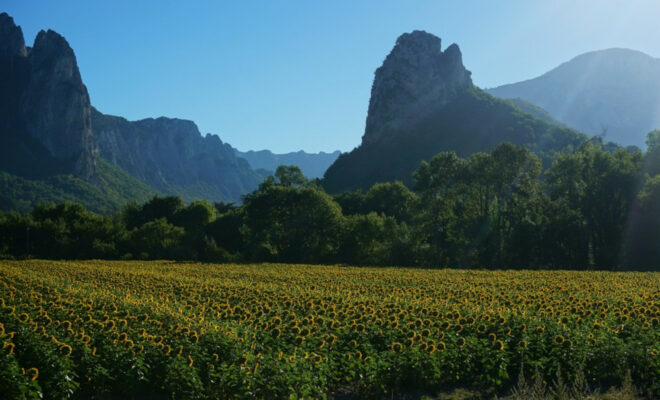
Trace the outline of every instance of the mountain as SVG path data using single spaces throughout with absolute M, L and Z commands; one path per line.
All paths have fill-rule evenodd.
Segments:
M 324 176 L 323 185 L 330 192 L 367 188 L 378 182 L 401 180 L 407 184 L 412 184 L 412 173 L 421 162 L 442 151 L 454 151 L 462 157 L 475 152 L 488 151 L 503 142 L 524 145 L 548 160 L 553 153 L 567 146 L 576 146 L 586 140 L 586 136 L 573 130 L 551 124 L 526 112 L 511 102 L 495 98 L 472 84 L 470 72 L 463 66 L 461 50 L 455 43 L 442 51 L 440 38 L 422 31 L 402 34 L 381 66 L 376 70 L 371 92 L 365 131 L 361 144 L 351 152 L 343 154 L 329 167 Z
M 32 48 L 25 46 L 22 31 L 6 13 L 0 13 L 0 169 L 15 174 L 34 177 L 56 173 L 71 173 L 84 179 L 90 179 L 96 172 L 96 161 L 93 152 L 89 96 L 81 78 L 73 51 L 63 37 L 51 30 L 39 32 Z
M 240 196 L 255 190 L 264 177 L 251 169 L 247 161 L 235 155 L 234 150 L 230 145 L 222 142 L 218 136 L 209 134 L 202 136 L 194 122 L 180 119 L 160 117 L 156 119 L 150 118 L 137 121 L 129 121 L 121 117 L 106 115 L 92 108 L 92 125 L 100 157 L 123 169 L 141 181 L 155 188 L 161 193 L 180 196 L 187 201 L 201 198 L 213 201 L 240 202 Z
M 0 13 L 0 210 L 27 211 L 38 202 L 49 201 L 55 202 L 74 201 L 98 212 L 117 212 L 126 201 L 144 201 L 157 192 L 115 166 L 101 159 L 95 154 L 93 133 L 91 127 L 91 107 L 88 92 L 82 81 L 74 53 L 65 39 L 54 31 L 39 31 L 32 48 L 26 47 L 21 29 L 7 13 Z
M 536 78 L 487 90 L 491 94 L 501 98 L 521 98 L 542 107 L 555 117 L 570 126 L 590 134 L 599 135 L 604 133 L 607 139 L 625 145 L 633 145 L 644 147 L 646 135 L 649 131 L 660 127 L 660 60 L 635 50 L 616 48 L 582 54 L 544 74 Z
M 214 135 L 202 136 L 193 122 L 163 117 L 132 122 L 122 118 L 102 114 L 92 107 L 87 89 L 83 83 L 74 52 L 64 37 L 51 30 L 39 32 L 32 47 L 26 47 L 21 29 L 7 13 L 0 13 L 0 190 L 0 209 L 24 209 L 40 201 L 76 201 L 91 209 L 101 211 L 116 211 L 128 200 L 142 201 L 156 193 L 178 195 L 187 200 L 201 198 L 217 201 L 238 202 L 241 196 L 255 189 L 263 176 L 251 169 L 246 161 L 236 156 L 232 148 Z
M 234 148 L 235 154 L 239 157 L 246 159 L 252 168 L 256 170 L 275 171 L 279 165 L 294 165 L 300 167 L 304 175 L 310 179 L 321 178 L 327 169 L 340 155 L 340 151 L 335 151 L 331 153 L 322 152 L 316 153 L 307 153 L 303 151 L 285 153 L 283 154 L 275 154 L 268 150 L 242 152 Z

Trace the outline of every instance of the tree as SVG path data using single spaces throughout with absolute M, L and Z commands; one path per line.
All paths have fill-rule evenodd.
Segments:
M 399 181 L 388 183 L 378 183 L 372 186 L 366 194 L 364 198 L 364 209 L 363 213 L 373 212 L 392 217 L 397 221 L 402 222 L 411 222 L 416 205 L 417 199 L 414 193 L 409 190 L 403 183 Z
M 164 218 L 160 218 L 155 220 L 150 221 L 131 231 L 126 244 L 127 249 L 135 256 L 139 258 L 152 259 L 178 259 L 182 253 L 181 244 L 186 231 L 183 228 L 172 225 Z
M 622 243 L 625 226 L 636 195 L 641 165 L 641 152 L 629 153 L 623 150 L 617 150 L 613 153 L 604 151 L 601 147 L 589 144 L 573 153 L 560 155 L 548 172 L 548 188 L 552 198 L 562 200 L 571 208 L 580 212 L 585 222 L 589 260 L 589 264 L 598 268 L 613 268 L 620 263 L 622 255 Z
M 420 198 L 421 212 L 418 216 L 417 225 L 422 241 L 428 244 L 428 254 L 424 258 L 433 266 L 449 266 L 456 261 L 460 248 L 460 237 L 456 234 L 459 229 L 457 212 L 460 205 L 458 198 L 461 187 L 460 177 L 465 166 L 464 160 L 459 159 L 454 152 L 444 152 L 436 155 L 429 162 L 423 161 L 413 175 L 415 182 L 415 191 L 419 193 Z
M 339 205 L 321 189 L 315 186 L 298 187 L 279 185 L 274 185 L 263 188 L 245 197 L 245 223 L 241 231 L 250 245 L 249 256 L 260 261 L 269 260 L 288 262 L 298 262 L 319 263 L 332 261 L 336 253 L 343 218 Z
M 290 165 L 279 165 L 275 172 L 275 177 L 281 186 L 299 186 L 304 184 L 308 181 L 298 166 Z
M 643 187 L 639 193 L 628 221 L 626 243 L 625 264 L 631 266 L 642 267 L 649 269 L 657 269 L 660 264 L 660 230 L 660 174 L 653 177 L 646 175 Z
M 360 189 L 353 191 L 348 191 L 341 193 L 333 195 L 333 199 L 341 206 L 342 211 L 344 215 L 349 215 L 366 214 L 365 200 L 365 196 Z
M 185 204 L 181 198 L 174 196 L 161 197 L 157 195 L 141 206 L 134 204 L 129 204 L 124 208 L 123 217 L 128 229 L 138 227 L 147 222 L 156 220 L 164 217 L 170 223 L 174 221 L 174 217 L 176 213 L 185 207 Z
M 644 172 L 652 176 L 660 174 L 660 130 L 655 130 L 648 133 L 646 141 L 647 147 L 647 151 L 644 158 Z

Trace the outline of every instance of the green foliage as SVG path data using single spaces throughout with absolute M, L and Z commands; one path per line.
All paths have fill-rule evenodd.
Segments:
M 27 212 L 39 202 L 51 202 L 55 203 L 72 202 L 81 204 L 93 211 L 105 214 L 109 214 L 119 211 L 126 202 L 133 201 L 144 201 L 156 191 L 118 168 L 99 158 L 98 163 L 97 182 L 89 182 L 72 175 L 61 174 L 31 179 L 0 171 L 0 210 L 11 210 Z
M 194 201 L 187 204 L 180 198 L 154 196 L 144 203 L 130 202 L 115 216 L 102 216 L 74 203 L 37 204 L 25 216 L 15 212 L 0 215 L 0 257 L 162 259 L 212 261 L 262 261 L 441 267 L 656 269 L 660 262 L 660 252 L 655 245 L 660 239 L 660 177 L 647 173 L 654 145 L 648 154 L 607 149 L 597 140 L 558 155 L 550 167 L 542 172 L 542 159 L 528 149 L 506 143 L 498 145 L 489 153 L 476 152 L 464 159 L 454 152 L 443 152 L 422 163 L 413 175 L 415 183 L 413 192 L 401 182 L 377 183 L 366 191 L 345 192 L 331 197 L 314 182 L 308 182 L 296 167 L 282 167 L 260 185 L 258 190 L 246 196 L 242 205 Z
M 180 246 L 184 238 L 185 232 L 183 228 L 172 225 L 164 218 L 160 218 L 155 220 L 147 222 L 139 227 L 131 231 L 129 240 L 128 250 L 142 259 L 176 259 L 180 258 L 181 252 Z
M 279 165 L 276 170 L 274 175 L 280 185 L 287 186 L 299 186 L 305 184 L 307 181 L 300 168 L 296 166 Z
M 341 208 L 321 189 L 313 185 L 297 188 L 292 186 L 270 185 L 245 197 L 245 223 L 241 230 L 250 246 L 248 252 L 251 258 L 289 262 L 331 261 L 336 250 L 342 222 Z

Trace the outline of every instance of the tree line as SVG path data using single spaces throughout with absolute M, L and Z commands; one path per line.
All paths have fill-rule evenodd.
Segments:
M 330 196 L 317 181 L 308 181 L 297 167 L 281 166 L 253 192 L 245 196 L 241 205 L 196 201 L 186 204 L 179 197 L 155 197 L 143 204 L 129 203 L 116 215 L 98 215 L 75 203 L 39 204 L 28 213 L 0 213 L 0 256 L 13 258 L 30 257 L 65 259 L 163 259 L 232 262 L 343 263 L 351 265 L 506 268 L 635 269 L 660 269 L 660 130 L 649 133 L 646 152 L 606 149 L 598 139 L 560 154 L 545 171 L 538 156 L 523 147 L 503 143 L 489 153 L 476 153 L 464 159 L 451 152 L 442 152 L 422 163 L 413 175 L 414 184 L 410 189 L 399 182 L 374 184 L 368 191 L 352 191 Z

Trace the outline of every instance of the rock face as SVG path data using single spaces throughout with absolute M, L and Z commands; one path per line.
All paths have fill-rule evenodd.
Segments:
M 382 66 L 376 70 L 371 95 L 363 143 L 375 142 L 396 136 L 409 131 L 412 125 L 427 118 L 456 97 L 457 93 L 472 85 L 471 74 L 463 65 L 461 51 L 455 43 L 442 52 L 441 47 L 441 39 L 423 31 L 402 34 L 398 39 L 393 49 L 386 58 Z
M 209 134 L 202 137 L 196 125 L 191 121 L 163 117 L 155 119 L 151 118 L 137 121 L 129 121 L 120 117 L 105 115 L 92 109 L 92 124 L 100 156 L 123 169 L 147 184 L 166 194 L 178 195 L 187 200 L 203 198 L 215 201 L 225 201 L 238 202 L 241 195 L 248 193 L 256 188 L 262 177 L 251 169 L 247 161 L 236 156 L 232 147 L 222 142 L 218 136 Z
M 503 98 L 521 98 L 539 106 L 567 125 L 594 135 L 604 134 L 606 139 L 625 145 L 635 145 L 643 148 L 647 132 L 660 127 L 660 60 L 637 51 L 626 49 L 608 49 L 582 54 L 536 78 L 487 90 L 490 94 Z
M 91 107 L 87 90 L 82 81 L 73 51 L 65 39 L 53 31 L 40 31 L 31 50 L 25 47 L 22 32 L 5 12 L 0 17 L 0 63 L 3 77 L 2 82 L 3 91 L 0 95 L 2 104 L 9 112 L 1 114 L 2 122 L 2 136 L 11 143 L 24 143 L 27 151 L 31 142 L 36 142 L 51 158 L 63 168 L 57 172 L 70 172 L 89 180 L 94 174 L 96 168 L 91 127 Z M 40 158 L 39 154 L 33 154 L 33 158 Z
M 6 13 L 0 13 L 0 56 L 3 60 L 13 56 L 20 56 L 24 57 L 27 56 L 27 51 L 25 47 L 24 38 L 20 27 L 16 26 L 12 18 Z
M 28 58 L 31 68 L 30 79 L 21 101 L 21 105 L 28 134 L 36 138 L 57 158 L 73 161 L 75 173 L 88 179 L 94 174 L 95 166 L 91 125 L 91 105 L 87 90 L 82 81 L 73 50 L 62 36 L 53 31 L 39 32 Z

